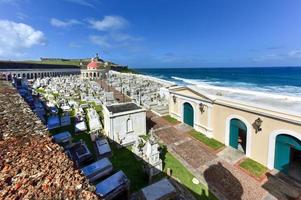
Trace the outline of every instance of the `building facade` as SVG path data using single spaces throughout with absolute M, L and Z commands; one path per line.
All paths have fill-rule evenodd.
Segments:
M 0 78 L 4 80 L 10 81 L 14 78 L 33 79 L 41 78 L 46 77 L 51 77 L 69 75 L 80 75 L 86 79 L 97 79 L 102 78 L 109 69 L 108 63 L 105 62 L 96 55 L 96 57 L 92 58 L 90 62 L 86 63 L 81 63 L 81 66 L 73 65 L 51 64 L 44 64 L 24 62 L 10 61 L 0 61 Z
M 7 62 L 1 61 L 0 64 L 0 73 L 1 79 L 7 80 L 10 81 L 14 78 L 34 79 L 46 77 L 60 76 L 64 75 L 68 75 L 72 74 L 77 75 L 81 74 L 81 69 L 77 66 L 67 65 L 63 65 L 41 64 L 32 63 L 16 62 Z
M 178 120 L 191 126 L 196 130 L 204 134 L 210 138 L 214 138 L 228 146 L 243 152 L 246 156 L 266 166 L 270 169 L 276 169 L 287 174 L 297 172 L 301 175 L 301 117 L 297 115 L 282 112 L 263 107 L 254 106 L 241 101 L 222 98 L 223 97 L 214 98 L 188 87 L 175 87 L 170 89 L 169 108 L 169 114 Z

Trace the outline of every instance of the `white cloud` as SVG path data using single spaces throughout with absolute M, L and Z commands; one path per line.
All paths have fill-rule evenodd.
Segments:
M 91 37 L 89 38 L 92 43 L 103 47 L 107 48 L 111 47 L 111 44 L 109 42 L 109 38 L 106 36 L 101 36 L 91 35 L 93 36 L 89 36 Z
M 15 0 L 0 0 L 0 3 L 15 3 L 17 1 Z
M 4 20 L 0 20 L 0 56 L 2 57 L 6 57 L 10 56 L 15 57 L 22 55 L 26 49 L 28 49 L 36 45 L 45 45 L 46 40 L 43 32 L 36 30 L 30 26 L 26 24 L 22 23 L 17 23 L 12 21 Z
M 253 61 L 258 62 L 267 61 L 284 60 L 293 60 L 300 59 L 301 57 L 301 50 L 291 50 L 291 51 L 283 53 L 272 54 L 268 54 L 253 58 Z
M 108 34 L 100 35 L 91 35 L 90 38 L 89 38 L 92 43 L 100 46 L 104 48 L 113 48 L 130 46 L 134 46 L 139 42 L 143 40 L 143 38 L 139 37 L 135 37 L 127 34 L 121 33 L 106 33 Z
M 288 55 L 288 56 L 297 58 L 301 58 L 301 50 L 293 50 L 289 52 Z
M 101 20 L 93 20 L 87 21 L 90 23 L 91 27 L 97 30 L 102 31 L 102 35 L 91 35 L 89 38 L 90 42 L 101 47 L 105 51 L 109 51 L 114 50 L 114 51 L 139 52 L 144 51 L 144 48 L 138 43 L 144 40 L 144 38 L 132 35 L 127 33 L 127 30 L 129 23 L 127 20 L 119 16 L 106 16 Z
M 109 31 L 121 29 L 127 27 L 129 23 L 128 22 L 127 20 L 122 17 L 118 16 L 106 16 L 101 20 L 89 20 L 89 22 L 92 28 L 93 28 L 100 31 Z
M 116 41 L 118 42 L 131 41 L 141 41 L 144 39 L 141 37 L 135 37 L 128 34 L 122 33 L 114 33 L 110 34 L 111 38 Z
M 61 20 L 54 18 L 53 17 L 50 21 L 50 23 L 52 26 L 59 27 L 65 27 L 74 25 L 79 24 L 81 24 L 81 22 L 75 19 L 66 20 L 66 21 Z
M 70 44 L 69 42 L 69 47 L 72 48 L 81 48 L 81 45 L 77 43 L 73 42 L 71 42 Z
M 95 6 L 88 0 L 64 0 L 66 1 L 77 4 L 82 6 L 93 7 Z

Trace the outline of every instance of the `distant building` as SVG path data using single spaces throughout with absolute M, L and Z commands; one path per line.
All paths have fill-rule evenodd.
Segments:
M 97 55 L 93 58 L 91 60 L 86 66 L 81 68 L 81 74 L 83 78 L 93 79 L 97 79 L 103 77 L 105 73 L 108 69 L 107 67 L 107 63 L 103 61 L 103 60 L 99 58 L 98 54 L 95 54 Z M 81 64 L 85 66 L 85 63 L 81 63 Z
M 84 78 L 93 79 L 97 79 L 103 77 L 106 72 L 110 69 L 108 61 L 106 62 L 99 58 L 98 53 L 94 58 L 92 58 L 90 62 L 82 61 L 80 65 L 60 64 L 47 64 L 34 62 L 8 61 L 0 61 L 0 79 L 5 80 L 9 80 L 10 82 L 13 78 L 34 79 L 47 77 L 51 77 L 67 75 L 80 75 Z M 47 61 L 57 61 L 58 59 L 54 58 L 53 60 L 47 57 Z M 45 61 L 44 57 L 42 61 Z
M 1 79 L 10 80 L 10 81 L 14 78 L 35 79 L 39 78 L 48 77 L 67 75 L 73 74 L 76 75 L 80 75 L 81 71 L 79 67 L 74 65 L 70 65 L 48 64 L 42 64 L 26 62 L 10 61 L 0 61 L 0 73 Z

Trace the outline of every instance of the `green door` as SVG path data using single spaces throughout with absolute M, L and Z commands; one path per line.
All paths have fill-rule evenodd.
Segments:
M 276 141 L 275 152 L 275 156 L 274 167 L 280 171 L 287 173 L 289 168 L 289 166 L 291 159 L 291 149 L 293 148 L 297 150 L 301 150 L 301 141 L 294 137 L 288 135 L 282 134 L 277 136 Z
M 230 124 L 230 136 L 229 140 L 230 138 L 229 144 L 230 146 L 236 149 L 238 148 L 238 138 L 239 132 L 245 132 L 243 133 L 247 134 L 247 128 L 246 126 L 241 120 L 237 119 L 231 119 Z
M 184 103 L 184 123 L 193 127 L 194 121 L 194 114 L 193 107 L 188 103 Z

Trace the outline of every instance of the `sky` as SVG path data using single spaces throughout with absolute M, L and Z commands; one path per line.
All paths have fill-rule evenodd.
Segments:
M 43 57 L 68 58 L 91 58 L 98 52 L 103 59 L 135 68 L 192 67 L 257 67 L 280 66 L 301 66 L 301 0 L 296 0 L 0 0 L 0 59 L 7 60 L 31 60 Z

